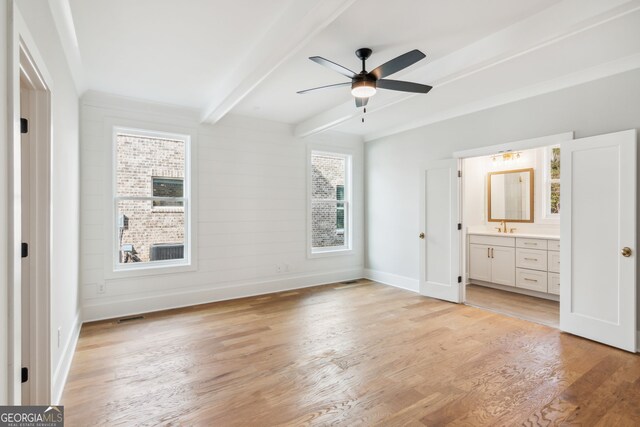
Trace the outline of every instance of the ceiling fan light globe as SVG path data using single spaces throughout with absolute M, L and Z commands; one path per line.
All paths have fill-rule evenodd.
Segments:
M 361 98 L 368 98 L 376 94 L 376 87 L 374 82 L 364 81 L 359 81 L 353 83 L 351 92 L 354 97 Z

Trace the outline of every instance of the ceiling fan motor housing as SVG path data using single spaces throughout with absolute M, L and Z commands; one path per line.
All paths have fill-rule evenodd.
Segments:
M 352 94 L 357 97 L 363 98 L 367 98 L 374 95 L 376 92 L 376 82 L 377 78 L 373 75 L 367 72 L 365 63 L 372 53 L 372 50 L 368 48 L 360 48 L 355 51 L 356 56 L 362 61 L 362 71 L 354 76 L 352 79 Z

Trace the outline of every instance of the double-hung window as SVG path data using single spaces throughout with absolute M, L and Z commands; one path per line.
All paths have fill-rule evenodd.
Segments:
M 186 265 L 190 263 L 190 184 L 189 169 L 190 136 L 120 128 L 114 128 L 114 180 L 113 205 L 115 222 L 114 233 L 113 257 L 115 270 L 129 270 L 152 267 Z
M 351 246 L 351 160 L 351 156 L 346 154 L 315 151 L 311 151 L 310 190 L 310 237 L 312 254 L 349 250 Z

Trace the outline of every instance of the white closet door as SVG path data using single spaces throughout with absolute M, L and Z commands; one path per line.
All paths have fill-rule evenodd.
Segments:
M 636 352 L 636 259 L 637 255 L 636 236 L 636 131 L 633 130 L 564 142 L 561 146 L 561 201 L 560 328 L 564 331 L 629 351 Z
M 421 174 L 421 193 L 420 216 L 421 229 L 424 235 L 420 245 L 420 292 L 424 295 L 454 302 L 461 302 L 461 284 L 459 278 L 461 271 L 460 251 L 461 247 L 461 233 L 458 229 L 459 213 L 459 191 L 458 162 L 455 158 L 429 163 Z

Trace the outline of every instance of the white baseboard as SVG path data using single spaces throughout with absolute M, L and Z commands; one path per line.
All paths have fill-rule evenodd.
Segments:
M 82 323 L 81 318 L 81 314 L 79 311 L 74 320 L 70 333 L 66 342 L 65 343 L 58 365 L 56 366 L 52 380 L 52 404 L 56 405 L 60 405 L 63 391 L 65 386 L 78 340 Z
M 419 291 L 419 280 L 394 274 L 368 269 L 364 269 L 364 277 L 371 280 L 395 287 L 418 293 Z
M 104 302 L 99 302 L 83 305 L 84 322 L 116 318 L 126 316 L 189 306 L 285 291 L 362 278 L 364 271 L 360 268 L 340 270 L 314 274 L 293 276 L 275 280 L 238 284 L 231 286 L 215 288 L 188 290 L 180 292 L 173 292 L 133 298 L 129 296 L 124 296 Z

